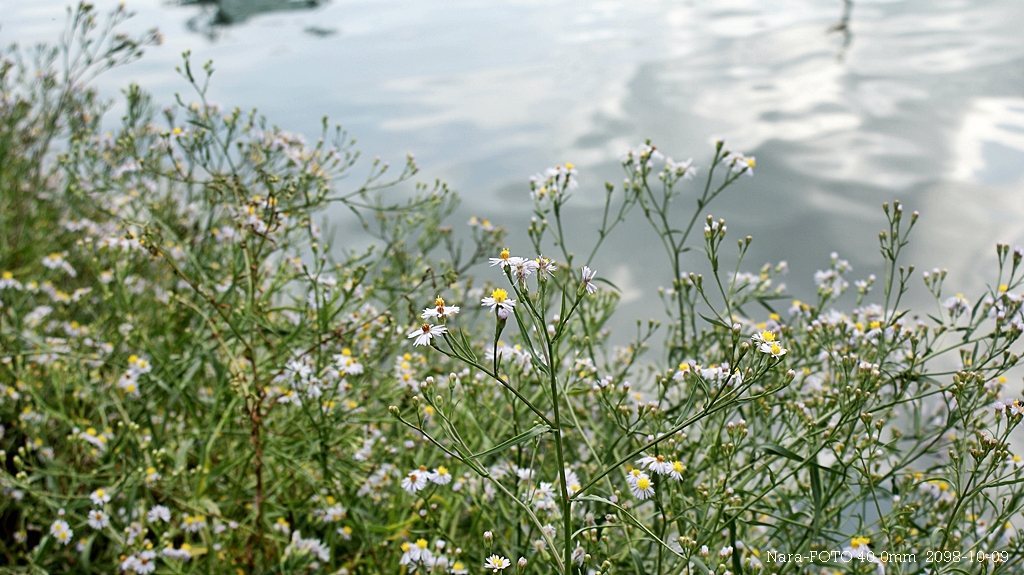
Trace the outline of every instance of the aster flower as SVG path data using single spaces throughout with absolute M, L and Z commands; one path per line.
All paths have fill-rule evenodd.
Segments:
M 766 330 L 755 334 L 751 337 L 752 342 L 756 345 L 760 346 L 760 344 L 765 343 L 770 343 L 776 341 L 776 336 L 774 332 L 770 330 Z
M 452 477 L 448 469 L 443 466 L 438 466 L 433 472 L 430 477 L 430 481 L 439 485 L 446 485 L 452 481 Z
M 109 516 L 101 510 L 97 509 L 89 511 L 88 518 L 88 522 L 89 526 L 96 530 L 100 530 L 110 525 L 109 524 Z
M 582 285 L 588 294 L 592 294 L 597 291 L 597 287 L 593 284 L 593 280 L 596 275 L 596 271 L 592 270 L 587 266 L 582 266 L 581 277 Z
M 963 295 L 958 293 L 954 296 L 946 299 L 942 304 L 945 309 L 949 312 L 951 316 L 956 317 L 966 312 L 970 309 L 970 303 Z
M 581 566 L 584 564 L 586 555 L 585 551 L 578 542 L 577 545 L 573 551 L 571 555 L 571 560 L 578 565 Z
M 443 325 L 433 325 L 425 323 L 418 329 L 410 331 L 406 336 L 410 339 L 416 338 L 412 345 L 417 346 L 423 345 L 424 346 L 429 345 L 431 340 L 435 337 L 447 333 L 447 328 Z
M 148 467 L 146 470 L 146 474 L 145 481 L 148 483 L 152 483 L 158 481 L 162 478 L 162 475 L 157 471 L 155 467 Z
M 493 290 L 490 297 L 486 297 L 481 300 L 482 306 L 489 307 L 491 311 L 498 311 L 503 310 L 509 313 L 516 304 L 515 300 L 508 298 L 508 291 L 498 288 Z
M 507 558 L 496 555 L 491 555 L 486 560 L 484 565 L 485 569 L 491 569 L 494 573 L 507 568 L 511 565 L 511 561 Z
M 103 488 L 99 488 L 92 492 L 89 496 L 95 506 L 101 506 L 111 500 L 111 496 L 109 492 Z
M 784 348 L 777 342 L 767 342 L 760 344 L 759 349 L 762 353 L 769 354 L 774 358 L 779 358 L 787 353 L 788 350 Z
M 637 464 L 651 471 L 660 475 L 666 475 L 672 472 L 672 463 L 667 460 L 664 456 L 660 455 L 654 456 L 649 455 L 637 460 Z
M 535 260 L 521 259 L 510 266 L 513 271 L 517 281 L 521 284 L 525 284 L 527 278 L 539 269 L 539 265 Z
M 0 289 L 8 289 L 23 290 L 23 285 L 15 279 L 12 272 L 8 271 L 4 271 L 0 277 Z
M 755 157 L 747 157 L 740 153 L 735 153 L 730 155 L 727 159 L 731 168 L 734 173 L 745 173 L 749 176 L 753 176 L 753 170 L 756 164 Z
M 206 527 L 206 522 L 205 517 L 197 515 L 196 516 L 185 514 L 182 518 L 181 528 L 187 532 L 197 533 Z M 274 525 L 275 529 L 277 529 L 278 525 Z M 278 519 L 279 523 L 284 520 Z M 286 521 L 284 525 L 288 525 Z
M 878 575 L 885 575 L 885 570 L 884 565 L 877 556 L 872 553 L 869 547 L 871 541 L 867 538 L 858 536 L 851 539 L 851 544 L 843 549 L 844 562 L 853 559 L 857 559 L 863 561 L 867 561 L 875 564 Z
M 678 162 L 669 157 L 666 160 L 665 171 L 688 180 L 694 179 L 697 169 L 692 164 L 693 158 Z
M 680 481 L 682 480 L 682 474 L 686 472 L 687 467 L 678 460 L 671 463 L 671 470 L 669 473 L 669 475 L 673 480 Z
M 423 319 L 437 318 L 443 320 L 456 315 L 460 310 L 460 306 L 446 306 L 442 297 L 438 295 L 435 300 L 435 308 L 425 308 L 420 317 Z
M 534 260 L 537 265 L 537 271 L 542 276 L 546 274 L 551 275 L 557 268 L 553 261 L 543 256 L 539 256 Z
M 291 530 L 291 527 L 289 522 L 283 518 L 279 517 L 274 523 L 273 528 L 276 531 L 282 532 L 286 535 L 290 534 Z
M 156 556 L 156 552 L 151 550 L 145 550 L 134 555 L 125 560 L 132 562 L 129 568 L 138 574 L 143 575 L 154 572 L 156 568 L 154 560 Z M 122 563 L 122 571 L 128 571 L 124 567 Z
M 163 505 L 156 505 L 147 514 L 147 520 L 151 523 L 155 523 L 160 521 L 169 522 L 171 517 L 169 508 Z
M 421 466 L 420 468 L 409 472 L 407 476 L 402 480 L 401 485 L 403 489 L 411 495 L 416 493 L 426 487 L 427 483 L 430 478 L 431 474 L 427 471 L 425 467 Z
M 347 514 L 347 510 L 339 504 L 335 504 L 325 510 L 322 519 L 323 522 L 327 523 L 339 521 L 345 518 Z
M 490 265 L 493 266 L 509 267 L 524 260 L 524 258 L 511 256 L 508 248 L 501 249 L 502 250 L 497 258 L 489 258 Z
M 51 526 L 50 533 L 55 539 L 63 545 L 67 545 L 73 537 L 73 531 L 65 520 L 56 520 Z
M 630 489 L 634 497 L 642 501 L 654 496 L 654 489 L 651 480 L 644 474 L 643 474 L 637 478 L 635 482 L 630 484 Z
M 640 478 L 648 478 L 647 474 L 638 468 L 633 468 L 627 475 L 627 481 L 631 486 L 635 485 Z

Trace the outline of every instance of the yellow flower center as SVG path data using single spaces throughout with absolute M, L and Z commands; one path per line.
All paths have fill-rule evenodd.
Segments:
M 508 248 L 504 248 L 500 253 L 500 258 L 503 260 L 508 260 L 510 257 L 510 252 Z
M 881 325 L 880 321 L 874 320 L 876 321 L 871 321 L 868 326 L 872 329 L 878 329 L 882 326 Z
M 673 463 L 673 470 L 678 473 L 680 473 L 684 472 L 686 468 L 681 462 L 677 461 L 676 461 L 674 462 Z
M 443 299 L 440 295 L 438 295 L 435 300 L 435 307 L 441 308 L 444 307 L 445 303 Z
M 854 537 L 851 541 L 851 546 L 856 548 L 857 547 L 865 546 L 870 544 L 870 540 L 865 537 Z
M 438 475 L 443 475 L 441 476 L 448 474 L 448 472 L 447 468 L 443 466 L 438 466 L 437 471 Z
M 493 290 L 491 296 L 495 303 L 500 304 L 506 301 L 508 294 L 506 290 L 498 288 Z M 507 250 L 503 250 L 503 255 L 507 255 Z
M 649 479 L 645 478 L 640 478 L 637 482 L 637 486 L 640 491 L 646 490 L 650 487 L 650 483 Z
M 771 343 L 771 352 L 776 355 L 780 354 L 782 350 L 781 346 L 776 342 Z
M 426 549 L 428 545 L 428 544 L 427 540 L 420 538 L 422 539 L 418 539 L 415 543 L 418 548 L 422 549 Z
M 762 340 L 766 342 L 770 342 L 775 341 L 775 333 L 769 330 L 767 330 L 760 333 L 760 335 Z

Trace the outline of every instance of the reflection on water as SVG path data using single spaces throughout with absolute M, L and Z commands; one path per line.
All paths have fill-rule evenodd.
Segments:
M 179 5 L 200 7 L 202 11 L 186 20 L 186 27 L 191 31 L 199 33 L 214 41 L 219 37 L 221 27 L 245 23 L 252 17 L 272 12 L 315 9 L 329 0 L 179 0 Z M 327 35 L 334 33 L 328 28 L 310 27 L 309 31 L 316 35 Z
M 843 38 L 842 44 L 837 54 L 837 60 L 842 61 L 852 41 L 852 32 L 850 28 L 850 21 L 853 5 L 853 0 L 843 0 L 843 10 L 839 22 L 832 26 L 828 32 L 837 32 L 841 34 Z
M 949 289 L 966 293 L 992 280 L 996 241 L 1024 245 L 1024 44 L 1021 39 L 1024 3 L 1018 0 L 855 0 L 804 0 L 719 0 L 715 2 L 636 0 L 423 0 L 306 2 L 228 1 L 168 6 L 164 0 L 127 0 L 140 30 L 159 25 L 168 44 L 137 64 L 102 78 L 104 93 L 114 96 L 129 81 L 139 81 L 166 104 L 184 87 L 174 71 L 182 51 L 190 48 L 198 61 L 213 60 L 217 69 L 210 97 L 225 106 L 258 106 L 272 121 L 291 131 L 317 134 L 322 113 L 344 123 L 368 157 L 398 158 L 415 151 L 426 180 L 445 179 L 462 195 L 461 222 L 476 214 L 510 228 L 510 248 L 527 251 L 525 228 L 532 213 L 526 179 L 549 165 L 570 161 L 578 166 L 581 182 L 566 225 L 579 253 L 594 239 L 604 181 L 621 181 L 620 152 L 649 138 L 668 154 L 706 164 L 712 135 L 724 137 L 733 149 L 757 156 L 757 173 L 718 199 L 709 211 L 728 220 L 730 233 L 755 236 L 747 262 L 755 270 L 765 261 L 789 260 L 787 283 L 799 299 L 814 299 L 813 275 L 835 250 L 854 265 L 854 280 L 878 272 L 877 232 L 882 226 L 881 202 L 896 199 L 922 214 L 908 259 L 920 268 L 949 267 Z M 593 267 L 626 291 L 620 316 L 625 327 L 631 318 L 661 316 L 656 286 L 671 284 L 655 239 L 638 218 L 614 232 Z M 59 36 L 66 0 L 0 1 L 0 42 L 52 39 Z M 704 271 L 696 257 L 686 262 L 688 270 Z M 360 242 L 355 230 L 336 243 Z M 97 0 L 100 9 L 118 0 Z M 918 280 L 912 289 L 926 296 Z M 331 214 L 344 225 L 346 214 Z M 197 37 L 190 26 L 214 41 Z

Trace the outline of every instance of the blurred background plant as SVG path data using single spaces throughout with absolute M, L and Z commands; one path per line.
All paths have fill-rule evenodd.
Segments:
M 535 253 L 511 254 L 500 225 L 474 217 L 461 235 L 445 223 L 458 200 L 443 183 L 413 184 L 418 168 L 410 155 L 397 171 L 378 158 L 362 163 L 351 138 L 327 122 L 315 142 L 277 128 L 255 112 L 221 109 L 206 98 L 213 64 L 195 70 L 187 53 L 179 71 L 192 94 L 161 110 L 137 86 L 126 87 L 120 127 L 106 134 L 100 124 L 107 106 L 88 85 L 95 74 L 138 58 L 160 35 L 122 36 L 116 28 L 129 14 L 120 8 L 103 20 L 84 2 L 70 12 L 67 32 L 57 47 L 3 52 L 0 118 L 0 274 L 0 487 L 0 552 L 8 572 L 211 572 L 465 573 L 495 570 L 542 573 L 1016 573 L 1020 568 L 1021 459 L 1012 453 L 1011 436 L 1024 412 L 1007 387 L 1020 353 L 1022 249 L 998 245 L 999 272 L 978 298 L 944 294 L 942 269 L 923 275 L 937 306 L 932 315 L 899 309 L 914 270 L 899 259 L 918 214 L 905 216 L 898 201 L 884 206 L 888 227 L 879 237 L 886 275 L 857 280 L 855 309 L 837 311 L 851 267 L 835 253 L 816 277 L 818 301 L 792 302 L 778 281 L 786 262 L 744 271 L 750 236 L 737 240 L 736 265 L 727 273 L 727 225 L 706 213 L 716 196 L 753 175 L 756 161 L 717 141 L 707 166 L 667 158 L 650 141 L 623 154 L 624 184 L 607 186 L 596 246 L 579 245 L 565 229 L 578 176 L 572 163 L 550 168 L 530 180 L 535 216 L 526 232 Z M 620 290 L 591 267 L 601 245 L 638 207 L 667 252 L 666 325 L 639 322 L 632 343 L 613 346 L 608 327 Z M 376 241 L 366 250 L 331 249 L 332 230 L 321 214 L 332 203 L 349 210 Z M 702 254 L 710 275 L 685 272 Z M 469 273 L 488 258 L 493 265 L 474 279 Z M 658 354 L 643 355 L 661 332 Z M 877 280 L 882 303 L 869 303 Z

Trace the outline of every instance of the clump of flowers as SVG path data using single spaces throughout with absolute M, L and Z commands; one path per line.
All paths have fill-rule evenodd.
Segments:
M 0 474 L 1 551 L 9 563 L 49 571 L 255 573 L 624 573 L 736 575 L 780 570 L 780 552 L 836 552 L 852 561 L 820 568 L 882 573 L 901 569 L 880 552 L 972 554 L 979 573 L 1019 573 L 1024 550 L 1017 523 L 1024 505 L 1024 461 L 1017 451 L 1024 406 L 1015 385 L 1024 329 L 1024 249 L 1001 244 L 986 293 L 949 296 L 940 268 L 922 275 L 935 308 L 919 313 L 901 306 L 915 276 L 900 254 L 917 219 L 897 202 L 883 205 L 887 226 L 878 236 L 884 271 L 858 280 L 838 253 L 806 282 L 818 292 L 809 301 L 794 301 L 781 281 L 786 262 L 748 266 L 749 236 L 727 243 L 732 229 L 706 213 L 709 203 L 731 186 L 751 183 L 755 160 L 717 141 L 705 166 L 674 161 L 648 141 L 622 155 L 623 184 L 608 184 L 593 246 L 565 230 L 582 170 L 565 162 L 530 180 L 534 217 L 522 238 L 479 216 L 459 231 L 444 224 L 456 201 L 444 184 L 421 185 L 393 202 L 384 188 L 411 180 L 419 170 L 411 156 L 395 170 L 379 158 L 362 163 L 341 129 L 307 140 L 257 116 L 208 101 L 209 66 L 181 65 L 197 101 L 159 111 L 138 87 L 126 88 L 123 125 L 108 135 L 100 130 L 102 107 L 84 80 L 104 68 L 134 59 L 157 36 L 114 33 L 128 13 L 118 7 L 104 26 L 84 3 L 70 15 L 69 41 L 33 60 L 6 50 L 0 61 L 0 215 L 5 231 L 0 246 Z M 627 335 L 612 326 L 621 291 L 607 275 L 601 247 L 630 217 L 646 221 L 666 257 L 659 294 L 666 311 Z M 341 203 L 380 239 L 380 247 L 361 252 L 340 249 L 316 222 L 326 206 Z

